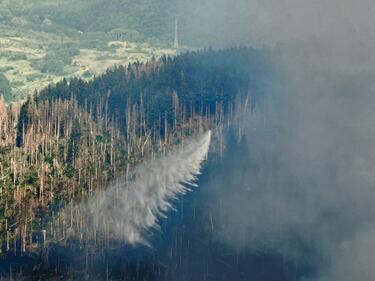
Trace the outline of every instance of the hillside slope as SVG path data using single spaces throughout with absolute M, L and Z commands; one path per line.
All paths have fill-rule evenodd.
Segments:
M 77 1 L 65 0 L 32 1 L 18 0 L 13 1 L 5 0 L 0 2 L 0 74 L 5 75 L 10 82 L 13 90 L 13 100 L 19 100 L 46 86 L 50 83 L 55 83 L 65 77 L 77 77 L 89 79 L 96 75 L 102 74 L 106 69 L 115 65 L 122 65 L 139 61 L 143 62 L 166 55 L 175 55 L 177 51 L 172 48 L 173 27 L 174 19 L 170 17 L 165 1 L 144 0 L 140 1 L 95 1 L 81 0 Z
M 242 112 L 251 105 L 249 100 L 254 83 L 267 66 L 259 51 L 244 48 L 221 51 L 206 51 L 182 55 L 172 59 L 165 58 L 145 64 L 138 63 L 109 70 L 103 75 L 89 82 L 77 79 L 70 81 L 64 80 L 56 85 L 47 88 L 37 95 L 28 99 L 20 108 L 16 104 L 6 107 L 4 101 L 0 99 L 0 193 L 0 243 L 4 252 L 32 252 L 38 243 L 31 238 L 42 230 L 49 241 L 63 240 L 67 225 L 66 218 L 58 218 L 58 211 L 69 203 L 84 200 L 105 187 L 120 176 L 127 176 L 134 166 L 152 155 L 163 154 L 176 144 L 188 137 L 209 129 L 218 130 L 225 124 L 238 119 Z M 72 214 L 70 220 L 79 223 L 82 219 L 79 214 Z

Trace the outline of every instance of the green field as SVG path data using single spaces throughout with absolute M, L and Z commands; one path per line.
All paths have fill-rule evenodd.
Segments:
M 89 11 L 95 10 L 102 1 L 88 0 L 73 1 L 69 0 L 30 1 L 20 0 L 2 0 L 0 4 L 0 73 L 8 79 L 12 89 L 13 100 L 20 100 L 37 90 L 60 80 L 64 77 L 78 77 L 89 79 L 101 73 L 113 65 L 126 64 L 136 61 L 145 61 L 165 55 L 173 55 L 177 52 L 172 47 L 173 30 L 165 22 L 169 19 L 166 11 L 162 10 L 163 1 L 143 0 L 138 5 L 131 1 L 121 1 L 109 0 L 101 17 L 97 17 Z

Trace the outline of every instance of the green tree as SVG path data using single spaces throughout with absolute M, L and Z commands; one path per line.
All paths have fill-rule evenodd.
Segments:
M 11 102 L 12 100 L 12 91 L 9 80 L 1 73 L 0 74 L 0 97 L 1 95 L 5 97 L 6 102 Z

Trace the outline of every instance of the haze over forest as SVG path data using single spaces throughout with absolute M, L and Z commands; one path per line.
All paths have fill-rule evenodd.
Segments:
M 375 224 L 374 127 L 375 3 L 370 0 L 305 0 L 187 0 L 0 0 L 0 278 L 23 280 L 85 278 L 89 280 L 196 280 L 374 281 Z

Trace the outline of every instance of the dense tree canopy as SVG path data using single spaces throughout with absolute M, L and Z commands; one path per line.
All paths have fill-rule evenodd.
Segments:
M 173 7 L 168 0 L 139 0 L 135 1 L 129 0 L 52 0 L 35 0 L 31 1 L 25 0 L 4 0 L 2 9 L 5 11 L 0 16 L 0 21 L 10 21 L 16 17 L 22 17 L 27 19 L 31 24 L 35 24 L 41 27 L 46 27 L 46 21 L 65 27 L 85 32 L 92 31 L 99 31 L 108 32 L 117 28 L 125 28 L 131 31 L 137 31 L 144 36 L 160 38 L 169 35 L 173 35 L 173 14 L 170 7 Z
M 137 63 L 130 65 L 126 68 L 121 66 L 109 70 L 104 74 L 88 82 L 78 79 L 74 79 L 69 82 L 63 80 L 55 86 L 51 86 L 41 92 L 36 100 L 55 99 L 70 99 L 73 95 L 81 106 L 90 107 L 95 115 L 98 109 L 102 111 L 107 110 L 110 118 L 114 118 L 123 126 L 125 122 L 127 103 L 145 106 L 147 123 L 150 128 L 159 121 L 160 116 L 168 115 L 168 120 L 171 124 L 174 118 L 173 113 L 173 93 L 177 94 L 178 98 L 186 108 L 186 112 L 215 112 L 217 103 L 223 102 L 225 107 L 239 93 L 246 93 L 262 82 L 262 73 L 267 67 L 265 55 L 259 51 L 247 48 L 240 48 L 221 51 L 208 50 L 184 54 L 173 58 L 165 57 L 160 60 L 145 64 Z
M 208 50 L 183 54 L 173 58 L 167 57 L 147 63 L 135 63 L 127 67 L 119 66 L 109 70 L 104 74 L 89 81 L 79 79 L 63 80 L 55 85 L 51 85 L 33 97 L 29 97 L 21 106 L 15 103 L 7 107 L 0 101 L 0 179 L 0 192 L 2 196 L 0 202 L 0 250 L 17 252 L 17 243 L 24 254 L 35 246 L 31 238 L 42 228 L 53 242 L 64 238 L 66 228 L 73 223 L 80 229 L 86 219 L 79 214 L 71 214 L 68 218 L 56 212 L 71 202 L 84 200 L 120 176 L 130 176 L 133 167 L 151 155 L 165 153 L 172 147 L 187 138 L 209 129 L 216 131 L 221 130 L 225 124 L 240 120 L 249 105 L 250 97 L 259 92 L 267 66 L 267 54 L 253 49 L 240 48 L 221 51 Z M 106 234 L 102 246 L 94 234 L 95 247 L 107 247 L 111 236 Z

